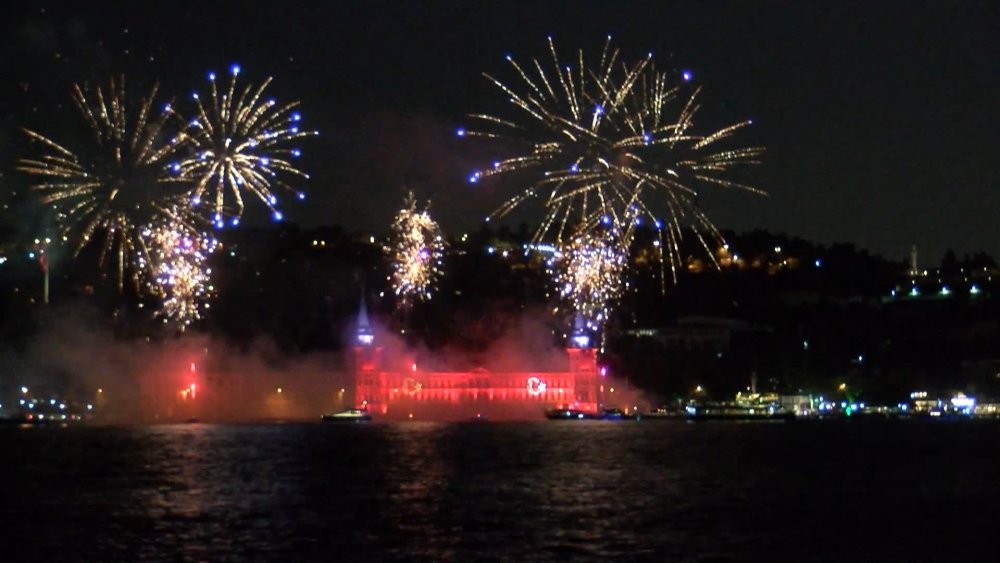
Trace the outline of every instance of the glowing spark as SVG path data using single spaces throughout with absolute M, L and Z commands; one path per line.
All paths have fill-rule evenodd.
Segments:
M 64 237 L 74 237 L 77 255 L 99 233 L 104 234 L 99 260 L 103 266 L 109 253 L 116 255 L 118 289 L 122 290 L 124 276 L 129 273 L 137 290 L 144 275 L 145 251 L 140 235 L 140 226 L 169 215 L 168 209 L 180 200 L 186 187 L 184 180 L 171 173 L 170 157 L 174 155 L 180 145 L 165 140 L 164 128 L 172 113 L 169 103 L 161 113 L 153 111 L 156 86 L 133 108 L 126 95 L 123 77 L 117 80 L 112 79 L 107 88 L 96 87 L 91 98 L 79 85 L 74 85 L 72 97 L 90 134 L 72 139 L 70 144 L 61 144 L 32 130 L 24 130 L 30 139 L 46 151 L 40 157 L 19 159 L 17 169 L 37 178 L 33 188 L 42 194 L 41 200 L 55 211 Z
M 683 85 L 694 77 L 690 72 L 669 73 L 656 70 L 651 54 L 633 63 L 623 61 L 608 39 L 595 65 L 586 63 L 582 50 L 563 61 L 550 38 L 546 60 L 535 59 L 524 65 L 507 56 L 515 80 L 509 83 L 486 73 L 486 77 L 513 107 L 509 115 L 471 114 L 474 126 L 462 130 L 464 137 L 478 137 L 522 147 L 520 151 L 469 178 L 472 183 L 502 174 L 519 173 L 517 177 L 530 177 L 529 184 L 500 206 L 490 217 L 502 217 L 529 200 L 541 200 L 546 212 L 532 243 L 551 238 L 560 243 L 605 223 L 605 235 L 616 239 L 626 248 L 643 216 L 655 225 L 661 256 L 665 249 L 675 278 L 680 259 L 680 240 L 684 229 L 690 227 L 707 250 L 707 238 L 721 240 L 719 233 L 697 204 L 698 187 L 712 185 L 763 193 L 760 189 L 726 178 L 731 169 L 757 163 L 763 147 L 728 147 L 723 145 L 750 121 L 739 122 L 714 131 L 700 132 L 694 126 L 700 89 Z
M 445 242 L 439 227 L 429 214 L 429 205 L 420 211 L 411 192 L 405 200 L 405 205 L 396 215 L 392 227 L 393 235 L 388 246 L 384 248 L 390 258 L 392 270 L 389 279 L 397 295 L 401 297 L 401 306 L 405 307 L 413 300 L 429 300 L 441 273 L 441 265 L 445 247 Z
M 277 201 L 274 190 L 279 188 L 298 193 L 285 179 L 291 176 L 306 180 L 309 176 L 289 161 L 302 155 L 301 150 L 287 146 L 298 139 L 315 135 L 317 131 L 301 131 L 297 125 L 302 115 L 295 110 L 299 102 L 279 105 L 272 99 L 261 100 L 271 81 L 270 77 L 258 86 L 250 85 L 237 89 L 237 78 L 241 70 L 238 65 L 232 65 L 228 86 L 220 88 L 213 73 L 209 75 L 211 92 L 209 101 L 194 97 L 197 113 L 182 136 L 184 141 L 194 147 L 193 154 L 180 162 L 180 175 L 193 181 L 192 196 L 200 200 L 207 192 L 213 202 L 212 213 L 241 216 L 244 208 L 244 197 L 248 194 L 269 206 L 276 221 L 282 217 L 274 207 Z M 235 212 L 226 207 L 227 193 L 235 202 Z

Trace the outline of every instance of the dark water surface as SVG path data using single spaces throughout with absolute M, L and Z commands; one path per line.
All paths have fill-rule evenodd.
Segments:
M 1000 545 L 1000 423 L 884 423 L 696 424 L 642 421 L 455 424 L 285 425 L 186 425 L 137 427 L 1 428 L 0 560 L 172 561 L 176 560 L 365 561 L 398 560 L 504 561 L 567 560 L 736 561 L 994 561 Z

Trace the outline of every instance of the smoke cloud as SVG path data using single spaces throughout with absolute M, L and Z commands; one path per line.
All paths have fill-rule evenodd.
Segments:
M 318 421 L 321 414 L 355 407 L 352 347 L 355 333 L 353 323 L 344 338 L 344 353 L 283 354 L 268 338 L 259 338 L 248 346 L 237 348 L 220 339 L 193 331 L 160 339 L 116 337 L 114 322 L 92 308 L 76 305 L 49 309 L 39 333 L 23 348 L 0 347 L 0 364 L 8 367 L 0 380 L 0 394 L 4 417 L 12 415 L 23 386 L 29 389 L 27 397 L 68 403 L 78 411 L 93 404 L 92 421 L 100 423 L 163 423 L 192 421 L 217 422 Z M 405 341 L 399 333 L 376 321 L 372 327 L 381 353 L 383 371 L 407 372 L 416 364 L 421 372 L 466 372 L 481 368 L 493 373 L 512 372 L 540 373 L 568 371 L 567 354 L 552 333 L 551 320 L 537 309 L 506 319 L 504 332 L 486 350 L 432 349 Z M 543 410 L 556 405 L 542 402 L 517 405 L 500 401 L 443 408 L 431 402 L 415 403 L 418 420 L 464 420 L 480 415 L 496 420 L 541 419 Z M 639 392 L 610 376 L 601 379 L 607 404 L 624 408 L 647 407 Z
M 46 400 L 50 397 L 80 405 L 94 404 L 93 420 L 108 423 L 148 423 L 193 420 L 221 422 L 277 420 L 318 420 L 320 413 L 345 407 L 351 382 L 338 354 L 312 354 L 294 357 L 282 355 L 270 341 L 262 338 L 239 350 L 216 338 L 193 332 L 160 340 L 115 338 L 112 324 L 93 309 L 75 306 L 53 309 L 39 333 L 23 350 L 0 348 L 0 362 L 9 367 L 0 385 L 7 416 L 22 386 L 28 387 L 30 396 Z

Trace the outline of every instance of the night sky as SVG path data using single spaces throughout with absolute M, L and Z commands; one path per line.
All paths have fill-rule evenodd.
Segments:
M 609 32 L 627 60 L 653 52 L 660 68 L 690 69 L 705 90 L 698 124 L 707 127 L 752 117 L 754 125 L 741 139 L 768 146 L 765 164 L 752 172 L 756 184 L 770 191 L 767 198 L 708 189 L 702 203 L 719 227 L 741 230 L 763 228 L 826 243 L 843 240 L 899 260 L 915 242 L 927 260 L 938 260 L 947 247 L 961 253 L 985 250 L 1000 258 L 1000 186 L 998 182 L 998 10 L 996 3 L 840 2 L 422 2 L 75 2 L 71 3 L 29 2 L 2 7 L 0 122 L 0 159 L 5 185 L 19 184 L 11 165 L 22 143 L 16 128 L 26 125 L 45 132 L 76 116 L 68 107 L 71 83 L 124 72 L 135 89 L 159 80 L 162 92 L 182 97 L 205 87 L 205 73 L 239 62 L 247 79 L 275 78 L 273 93 L 279 100 L 302 100 L 305 126 L 319 128 L 322 137 L 303 144 L 303 167 L 313 173 L 307 204 L 287 203 L 284 216 L 305 226 L 338 223 L 352 229 L 384 231 L 407 188 L 433 201 L 433 211 L 447 231 L 473 230 L 513 187 L 466 183 L 469 173 L 489 162 L 491 153 L 454 135 L 468 112 L 504 110 L 505 101 L 480 73 L 506 73 L 506 53 L 523 60 L 544 55 L 549 33 L 561 49 L 597 50 Z

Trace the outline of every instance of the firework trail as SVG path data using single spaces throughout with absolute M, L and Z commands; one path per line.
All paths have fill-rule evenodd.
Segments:
M 209 306 L 207 302 L 214 294 L 214 288 L 211 282 L 211 270 L 206 262 L 219 246 L 217 240 L 210 235 L 199 232 L 184 222 L 177 220 L 168 220 L 144 227 L 141 233 L 150 257 L 151 275 L 147 281 L 147 292 L 162 299 L 161 307 L 156 315 L 166 322 L 174 322 L 182 331 L 193 322 L 202 318 L 202 309 Z
M 758 189 L 726 177 L 733 168 L 757 163 L 763 147 L 731 147 L 732 136 L 751 123 L 747 120 L 704 133 L 694 129 L 700 88 L 690 86 L 691 72 L 673 73 L 656 70 L 651 54 L 634 63 L 623 62 L 609 38 L 595 64 L 589 66 L 581 50 L 568 60 L 561 59 L 550 37 L 548 61 L 534 59 L 524 65 L 507 56 L 515 78 L 510 84 L 486 73 L 486 78 L 497 87 L 515 108 L 511 115 L 473 114 L 474 127 L 458 129 L 458 136 L 480 137 L 521 148 L 519 152 L 469 176 L 472 183 L 510 173 L 530 178 L 528 185 L 493 212 L 489 218 L 502 217 L 528 200 L 542 200 L 546 213 L 533 242 L 551 238 L 560 244 L 582 232 L 593 232 L 602 227 L 609 236 L 617 236 L 627 248 L 636 227 L 645 223 L 655 229 L 661 259 L 666 253 L 675 279 L 679 263 L 682 232 L 690 227 L 707 250 L 711 239 L 722 241 L 718 231 L 696 204 L 699 188 L 713 186 L 764 193 Z
M 445 243 L 439 227 L 429 214 L 429 205 L 422 210 L 418 209 L 414 196 L 411 192 L 405 199 L 403 208 L 396 214 L 392 227 L 392 235 L 389 245 L 384 248 L 391 262 L 391 272 L 389 280 L 397 296 L 401 297 L 401 307 L 405 308 L 415 300 L 430 300 L 436 284 L 441 274 L 441 264 L 445 249 Z
M 179 140 L 175 136 L 167 141 L 165 127 L 173 114 L 169 103 L 160 112 L 153 109 L 157 86 L 133 108 L 126 97 L 124 77 L 110 80 L 107 88 L 95 87 L 91 96 L 80 85 L 74 85 L 72 97 L 90 134 L 76 139 L 73 148 L 29 129 L 23 130 L 43 154 L 37 157 L 20 159 L 17 168 L 36 179 L 33 188 L 41 193 L 42 202 L 54 210 L 63 235 L 74 240 L 77 255 L 99 231 L 104 233 L 99 262 L 103 265 L 109 253 L 116 255 L 118 289 L 122 291 L 124 277 L 129 273 L 137 290 L 144 274 L 145 252 L 139 227 L 171 214 L 170 209 L 183 200 L 184 180 L 166 175 L 167 161 L 178 150 Z
M 249 195 L 265 203 L 270 209 L 275 220 L 279 221 L 284 217 L 278 207 L 277 188 L 293 192 L 300 200 L 305 198 L 304 192 L 294 190 L 285 178 L 292 177 L 308 179 L 308 175 L 294 165 L 292 161 L 301 156 L 301 149 L 290 145 L 295 141 L 319 133 L 300 129 L 301 114 L 297 110 L 298 102 L 280 104 L 264 95 L 272 80 L 268 78 L 256 88 L 252 83 L 237 89 L 238 65 L 232 65 L 228 85 L 220 88 L 214 72 L 208 74 L 210 94 L 204 102 L 198 92 L 191 94 L 197 109 L 195 117 L 189 121 L 183 136 L 186 145 L 192 147 L 192 154 L 172 164 L 171 169 L 177 176 L 191 180 L 193 185 L 190 195 L 192 205 L 199 206 L 207 197 L 211 221 L 220 229 L 228 216 L 231 225 L 237 225 L 244 209 L 245 196 Z M 227 196 L 235 201 L 235 209 L 227 206 Z

